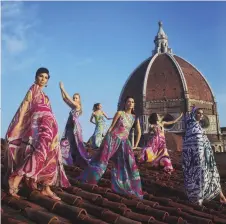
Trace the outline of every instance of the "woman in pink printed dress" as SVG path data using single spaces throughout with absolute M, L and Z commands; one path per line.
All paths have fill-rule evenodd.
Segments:
M 167 122 L 162 120 L 158 114 L 156 113 L 152 113 L 149 118 L 149 122 L 150 126 L 149 132 L 150 138 L 148 142 L 146 147 L 142 148 L 141 154 L 138 158 L 138 162 L 140 163 L 144 163 L 145 162 L 150 163 L 151 166 L 156 167 L 162 166 L 166 172 L 171 173 L 172 170 L 173 172 L 173 167 L 168 152 L 166 145 L 166 142 L 164 132 L 164 126 L 175 124 L 176 122 L 180 120 L 183 115 L 182 113 L 176 120 Z
M 137 131 L 137 137 L 135 145 L 135 149 L 137 147 L 140 140 L 141 134 L 139 119 L 136 119 L 134 112 L 134 99 L 131 97 L 127 97 L 125 101 L 125 109 L 122 111 L 118 111 L 115 115 L 112 123 L 100 147 L 99 153 L 94 156 L 91 160 L 88 166 L 81 174 L 78 178 L 81 182 L 86 182 L 92 184 L 96 184 L 100 179 L 104 173 L 107 168 L 110 159 L 112 160 L 113 166 L 111 170 L 111 178 L 112 190 L 120 194 L 125 194 L 129 195 L 132 194 L 142 198 L 143 196 L 140 177 L 139 171 L 136 164 L 134 155 L 132 147 L 129 139 L 128 139 L 130 131 L 134 123 L 136 127 Z
M 82 133 L 82 128 L 79 121 L 79 116 L 80 116 L 82 112 L 81 99 L 79 93 L 75 93 L 72 99 L 69 95 L 64 88 L 63 84 L 64 83 L 60 82 L 60 88 L 63 100 L 71 109 L 66 125 L 65 130 L 62 136 L 60 143 L 63 160 L 64 165 L 74 165 L 79 166 L 83 168 L 87 166 L 88 162 L 90 161 L 90 157 L 88 152 L 84 145 Z
M 32 85 L 10 124 L 6 135 L 6 139 L 8 144 L 7 157 L 6 159 L 7 163 L 7 173 L 9 188 L 9 192 L 12 196 L 19 197 L 17 194 L 19 185 L 23 177 L 27 179 L 33 187 L 39 184 L 42 186 L 42 194 L 50 197 L 56 200 L 61 200 L 51 191 L 50 186 L 70 187 L 70 184 L 67 178 L 63 167 L 59 141 L 57 122 L 51 108 L 49 99 L 42 90 L 46 85 L 50 77 L 48 69 L 44 68 L 39 68 L 36 73 L 35 80 L 35 84 Z

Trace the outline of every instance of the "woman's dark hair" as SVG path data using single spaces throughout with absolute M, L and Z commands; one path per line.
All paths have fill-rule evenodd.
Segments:
M 158 117 L 157 113 L 152 113 L 149 117 L 149 118 L 148 120 L 150 124 L 157 124 L 158 118 Z
M 125 106 L 128 99 L 130 99 L 130 98 L 134 100 L 134 104 L 135 102 L 134 97 L 130 96 L 127 96 L 124 101 L 124 109 L 125 111 Z M 131 113 L 135 115 L 134 107 L 131 111 Z
M 95 103 L 93 106 L 93 110 L 94 112 L 98 109 L 98 105 L 99 107 L 100 103 Z
M 50 79 L 49 70 L 46 68 L 43 67 L 39 68 L 36 72 L 35 78 L 37 78 L 40 74 L 44 73 L 48 74 L 48 79 Z
M 204 110 L 201 108 L 196 108 L 195 113 L 197 113 L 201 110 Z

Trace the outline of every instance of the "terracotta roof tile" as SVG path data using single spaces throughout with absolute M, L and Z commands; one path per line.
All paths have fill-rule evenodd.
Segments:
M 83 200 L 82 197 L 73 195 L 65 192 L 64 191 L 60 191 L 58 190 L 54 192 L 62 199 L 62 202 L 63 200 L 66 204 L 67 203 L 71 205 L 75 205 L 76 206 Z
M 175 216 L 166 216 L 164 220 L 166 222 L 172 224 L 183 224 L 188 223 L 184 220 L 183 219 L 183 218 Z
M 148 215 L 144 215 L 142 214 L 129 211 L 125 213 L 125 215 L 126 217 L 137 221 L 147 223 L 151 223 L 149 222 L 155 220 L 154 217 Z
M 10 217 L 9 215 L 3 214 L 1 217 L 1 223 L 6 224 L 29 224 L 29 222 L 23 221 L 21 221 L 17 219 Z
M 57 216 L 55 216 L 55 215 L 48 212 L 38 210 L 31 208 L 26 208 L 24 212 L 25 216 L 34 221 L 34 222 L 41 223 L 45 223 L 58 224 L 62 223 L 62 221 L 59 220 Z M 68 222 L 63 222 L 64 223 L 70 223 Z

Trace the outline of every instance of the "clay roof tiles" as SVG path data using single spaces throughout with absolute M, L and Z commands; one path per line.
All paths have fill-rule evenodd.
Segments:
M 54 189 L 55 193 L 61 197 L 62 201 L 59 202 L 42 195 L 37 191 L 30 192 L 27 188 L 22 188 L 20 193 L 23 198 L 18 200 L 7 195 L 2 188 L 2 223 L 10 224 L 17 223 L 64 224 L 74 223 L 101 224 L 107 223 L 124 224 L 130 224 L 153 223 L 157 224 L 170 223 L 174 224 L 197 223 L 219 223 L 226 224 L 226 206 L 220 205 L 216 199 L 206 203 L 201 207 L 189 203 L 184 192 L 183 181 L 183 176 L 181 168 L 181 159 L 179 153 L 173 152 L 171 155 L 176 171 L 170 176 L 161 171 L 149 167 L 148 164 L 140 166 L 140 172 L 145 193 L 143 201 L 133 196 L 125 196 L 114 193 L 110 188 L 110 175 L 111 163 L 98 185 L 91 185 L 87 183 L 82 184 L 74 179 L 82 170 L 78 167 L 65 166 L 65 170 L 73 187 L 66 189 Z M 221 176 L 221 182 L 223 190 L 226 190 L 226 178 L 224 171 L 226 167 L 223 161 L 226 159 L 226 154 L 217 155 L 217 161 Z M 4 175 L 4 166 L 2 170 Z

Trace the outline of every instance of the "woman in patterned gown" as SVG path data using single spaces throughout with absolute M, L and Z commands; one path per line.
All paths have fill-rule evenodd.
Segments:
M 63 160 L 64 165 L 74 165 L 79 166 L 83 168 L 86 167 L 89 161 L 90 160 L 89 155 L 86 149 L 83 141 L 82 130 L 79 120 L 79 116 L 81 115 L 82 111 L 81 101 L 79 93 L 75 93 L 72 99 L 69 95 L 65 90 L 62 82 L 60 82 L 60 86 L 62 97 L 65 103 L 71 108 L 64 132 L 61 139 L 60 143 Z
M 100 147 L 101 144 L 104 137 L 104 133 L 106 125 L 104 117 L 105 118 L 109 120 L 113 118 L 108 118 L 105 112 L 100 109 L 102 109 L 102 105 L 99 103 L 95 103 L 93 107 L 93 112 L 91 116 L 90 121 L 92 123 L 96 125 L 95 130 L 93 134 L 90 139 L 89 139 L 87 143 L 92 149 L 96 149 Z M 95 122 L 93 122 L 93 118 L 95 118 Z
M 164 126 L 166 126 L 174 124 L 180 120 L 183 115 L 182 113 L 176 120 L 165 122 L 167 121 L 162 121 L 162 118 L 156 113 L 152 113 L 149 118 L 150 129 L 149 130 L 149 140 L 146 146 L 142 148 L 140 156 L 138 158 L 138 162 L 141 163 L 147 162 L 148 163 L 153 167 L 158 167 L 160 166 L 164 168 L 164 171 L 170 174 L 173 170 L 171 159 L 170 159 L 166 145 L 166 141 L 164 131 Z
M 132 194 L 142 198 L 143 196 L 140 177 L 139 171 L 136 164 L 134 155 L 132 147 L 130 142 L 128 138 L 129 137 L 129 133 L 134 123 L 136 127 L 137 133 L 137 137 L 135 145 L 135 149 L 137 147 L 141 136 L 141 131 L 140 126 L 139 119 L 136 119 L 134 112 L 134 99 L 131 97 L 127 97 L 125 101 L 125 107 L 123 111 L 118 111 L 115 115 L 112 123 L 100 147 L 99 153 L 96 154 L 91 160 L 88 166 L 81 174 L 78 178 L 81 182 L 86 182 L 92 184 L 96 184 L 100 179 L 104 173 L 107 168 L 110 158 L 112 162 L 111 176 L 111 180 L 112 190 L 120 194 L 125 194 L 129 195 Z
M 183 160 L 182 165 L 184 178 L 185 188 L 189 201 L 197 204 L 202 205 L 204 200 L 210 200 L 214 198 L 218 195 L 220 196 L 220 202 L 226 204 L 226 199 L 221 189 L 220 183 L 220 179 L 211 145 L 207 137 L 204 133 L 200 123 L 203 117 L 203 111 L 197 108 L 193 108 L 191 112 L 187 117 L 186 122 L 186 131 L 184 139 L 183 146 L 182 158 Z
M 43 188 L 41 192 L 42 194 L 50 197 L 56 200 L 61 200 L 51 191 L 50 186 L 55 186 L 68 187 L 70 184 L 65 174 L 62 162 L 62 158 L 58 136 L 58 127 L 57 122 L 51 108 L 49 99 L 42 90 L 47 83 L 50 77 L 48 69 L 44 68 L 39 68 L 36 73 L 35 82 L 30 88 L 9 126 L 8 130 L 6 134 L 6 138 L 8 145 L 6 162 L 8 183 L 9 185 L 9 194 L 18 198 L 20 197 L 17 194 L 19 184 L 24 176 L 34 188 L 39 183 Z

